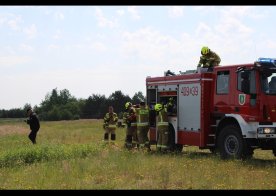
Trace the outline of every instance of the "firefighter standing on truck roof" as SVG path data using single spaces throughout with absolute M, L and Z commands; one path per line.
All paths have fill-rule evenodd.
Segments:
M 116 124 L 118 120 L 118 117 L 116 113 L 114 112 L 113 111 L 113 107 L 111 106 L 109 106 L 109 112 L 107 113 L 106 114 L 104 118 L 104 124 L 103 126 L 105 130 L 104 139 L 104 141 L 109 141 L 109 134 L 111 134 L 111 140 L 113 143 L 116 139 L 116 134 L 115 132 L 116 128 Z
M 150 151 L 150 145 L 148 136 L 149 126 L 149 109 L 145 106 L 145 102 L 143 101 L 141 101 L 140 104 L 140 108 L 138 108 L 136 109 L 137 123 L 137 131 L 139 143 L 139 148 L 143 149 L 147 149 L 147 151 Z
M 213 71 L 213 67 L 218 66 L 220 64 L 221 60 L 219 56 L 214 52 L 210 50 L 207 46 L 203 46 L 205 47 L 202 47 L 201 52 L 202 56 L 200 58 L 198 65 L 198 67 L 202 67 L 200 66 L 203 65 L 203 68 L 208 68 L 208 71 Z
M 158 103 L 158 104 L 155 105 L 155 110 L 157 113 L 157 133 L 158 131 L 157 151 L 165 152 L 169 150 L 168 140 L 169 135 L 167 134 L 169 133 L 168 128 L 169 127 L 168 120 L 167 109 L 163 105 Z
M 135 109 L 132 105 L 132 103 L 128 102 L 125 105 L 125 109 L 126 109 L 123 115 L 123 122 L 127 125 L 126 127 L 126 131 L 125 146 L 127 149 L 131 149 L 131 148 L 136 146 L 138 141 L 137 140 L 137 127 L 136 118 Z

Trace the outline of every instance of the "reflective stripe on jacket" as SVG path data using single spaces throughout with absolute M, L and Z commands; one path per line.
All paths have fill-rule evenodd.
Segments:
M 163 110 L 159 111 L 159 114 L 157 118 L 157 126 L 168 126 L 168 117 L 166 109 L 161 109 Z
M 137 126 L 148 126 L 149 124 L 149 111 L 146 107 L 145 109 L 143 108 L 139 108 L 136 110 L 137 120 Z

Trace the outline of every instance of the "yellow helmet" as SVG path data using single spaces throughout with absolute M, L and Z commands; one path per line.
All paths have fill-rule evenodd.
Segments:
M 163 105 L 161 104 L 156 104 L 155 107 L 154 107 L 157 112 L 163 109 Z
M 210 51 L 210 50 L 207 46 L 203 46 L 201 50 L 201 54 L 204 55 L 208 54 Z
M 127 109 L 131 106 L 132 106 L 131 102 L 127 102 L 125 105 L 126 110 Z

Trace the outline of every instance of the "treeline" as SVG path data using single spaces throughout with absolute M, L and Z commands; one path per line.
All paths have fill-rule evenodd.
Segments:
M 56 88 L 46 95 L 44 99 L 39 106 L 33 106 L 34 111 L 38 114 L 40 119 L 49 121 L 64 120 L 88 119 L 90 118 L 97 119 L 101 119 L 105 114 L 108 110 L 108 106 L 112 105 L 114 107 L 114 111 L 121 117 L 124 110 L 124 106 L 126 102 L 130 101 L 134 104 L 138 104 L 141 100 L 145 101 L 145 97 L 140 91 L 134 94 L 135 95 L 131 98 L 127 95 L 123 94 L 120 90 L 113 92 L 109 97 L 105 97 L 105 95 L 93 94 L 86 99 L 78 99 L 70 94 L 69 90 L 65 89 L 58 91 Z M 26 109 L 32 105 L 26 103 L 23 108 L 14 109 L 6 110 L 0 110 L 0 118 L 22 118 L 26 117 Z

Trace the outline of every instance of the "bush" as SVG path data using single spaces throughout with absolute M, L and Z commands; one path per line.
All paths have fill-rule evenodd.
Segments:
M 2 154 L 0 156 L 0 167 L 9 167 L 27 164 L 31 164 L 37 162 L 53 160 L 61 160 L 80 157 L 81 158 L 87 157 L 91 154 L 95 154 L 101 151 L 97 144 L 91 145 L 93 144 L 76 144 L 74 145 L 57 145 L 51 146 L 47 145 L 39 146 L 34 146 L 29 148 L 25 148 L 13 150 Z

